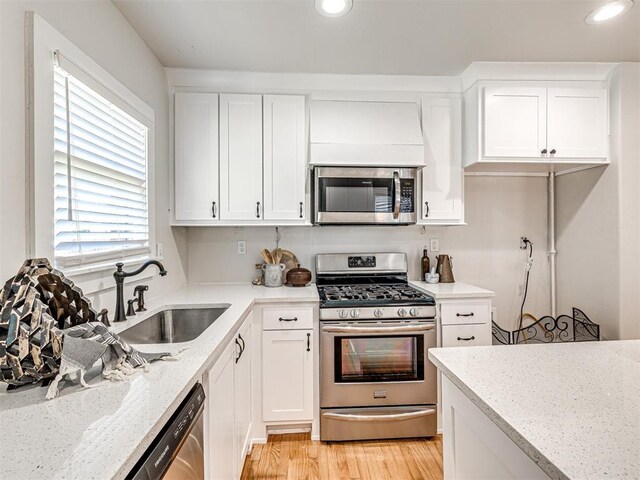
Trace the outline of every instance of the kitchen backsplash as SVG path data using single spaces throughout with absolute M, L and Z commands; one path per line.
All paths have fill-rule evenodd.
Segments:
M 421 250 L 429 244 L 429 238 L 439 238 L 440 252 L 453 256 L 453 267 L 456 280 L 473 284 L 496 291 L 495 305 L 500 325 L 512 327 L 518 314 L 524 275 L 525 254 L 519 247 L 519 238 L 526 235 L 534 244 L 534 264 L 532 270 L 526 311 L 539 315 L 549 314 L 549 293 L 546 228 L 547 216 L 546 191 L 546 177 L 477 177 L 465 178 L 466 226 L 439 227 L 435 226 L 383 227 L 280 227 L 280 246 L 294 252 L 302 264 L 313 271 L 316 253 L 401 251 L 408 254 L 410 279 L 419 279 Z M 276 234 L 274 228 L 264 227 L 187 228 L 187 274 L 189 282 L 242 282 L 251 280 L 256 276 L 255 264 L 262 261 L 259 253 L 262 248 L 275 249 Z M 239 239 L 247 241 L 247 255 L 240 255 L 236 252 Z M 433 262 L 435 253 L 429 252 Z

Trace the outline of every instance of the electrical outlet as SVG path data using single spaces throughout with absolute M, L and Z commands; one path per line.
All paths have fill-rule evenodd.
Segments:
M 156 257 L 163 258 L 163 243 L 157 243 L 156 246 Z
M 435 238 L 431 238 L 430 241 L 430 251 L 434 252 L 438 252 L 439 250 L 439 239 Z
M 245 255 L 247 251 L 247 242 L 244 240 L 238 240 L 237 245 L 237 253 L 240 255 Z

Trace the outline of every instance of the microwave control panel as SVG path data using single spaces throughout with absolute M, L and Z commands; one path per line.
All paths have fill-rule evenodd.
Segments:
M 413 179 L 401 179 L 400 186 L 400 213 L 412 213 L 415 211 L 414 204 L 414 197 L 415 187 Z

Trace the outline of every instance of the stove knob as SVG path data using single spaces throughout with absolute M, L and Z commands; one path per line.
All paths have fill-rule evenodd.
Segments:
M 339 310 L 338 313 L 339 318 L 347 318 L 348 314 L 349 313 L 345 310 Z
M 359 311 L 360 310 L 354 309 L 350 312 L 350 314 L 352 318 L 358 318 L 360 314 Z
M 407 316 L 407 312 L 404 308 L 400 308 L 398 311 L 398 315 L 401 317 L 405 317 Z
M 411 308 L 409 312 L 409 314 L 413 317 L 417 317 L 419 314 L 419 310 L 416 308 Z
M 383 315 L 383 313 L 381 309 L 375 309 L 374 312 L 374 316 L 378 318 L 382 317 Z

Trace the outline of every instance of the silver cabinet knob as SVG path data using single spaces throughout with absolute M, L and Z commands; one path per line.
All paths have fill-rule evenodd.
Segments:
M 419 314 L 419 310 L 416 308 L 411 308 L 409 312 L 409 314 L 413 317 L 417 317 Z
M 354 309 L 350 312 L 350 316 L 353 318 L 358 318 L 360 314 L 359 311 L 360 310 Z
M 339 318 L 346 318 L 348 316 L 348 312 L 345 310 L 339 310 L 338 313 Z
M 401 317 L 405 317 L 407 316 L 407 312 L 404 308 L 400 308 L 398 311 L 398 315 Z
M 383 311 L 380 309 L 375 309 L 374 312 L 374 316 L 378 318 L 382 317 L 383 315 Z

